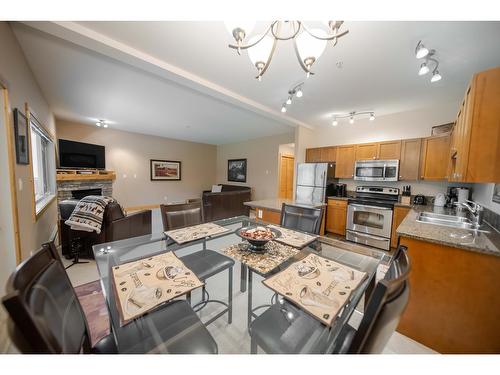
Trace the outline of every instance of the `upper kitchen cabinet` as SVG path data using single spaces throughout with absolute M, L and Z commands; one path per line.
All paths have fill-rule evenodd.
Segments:
M 400 159 L 401 143 L 400 139 L 395 141 L 387 141 L 383 142 L 373 143 L 360 144 L 356 145 L 356 152 L 355 160 L 381 160 Z
M 449 155 L 449 177 L 451 181 L 470 182 L 500 182 L 500 67 L 475 74 L 467 90 L 456 120 L 452 136 L 452 143 Z
M 310 148 L 306 149 L 306 162 L 319 162 L 320 160 L 320 152 L 321 154 L 320 148 Z
M 355 160 L 372 160 L 377 158 L 377 143 L 367 143 L 365 144 L 359 144 L 355 145 Z
M 337 149 L 336 165 L 335 172 L 335 178 L 344 178 L 349 179 L 354 177 L 354 167 L 356 152 L 356 145 L 348 145 L 346 146 L 338 146 Z
M 334 162 L 336 161 L 337 149 L 336 147 L 322 147 L 320 150 L 320 161 L 323 162 Z
M 401 146 L 402 142 L 399 140 L 395 141 L 378 142 L 377 146 L 377 159 L 383 160 L 400 159 L 401 153 Z
M 413 181 L 419 179 L 419 174 L 420 160 L 422 140 L 420 137 L 415 139 L 409 139 L 401 141 L 401 154 L 399 174 L 399 180 L 408 181 Z
M 422 143 L 421 179 L 428 180 L 448 180 L 448 161 L 450 150 L 450 135 L 442 135 L 440 136 L 436 136 L 425 138 L 423 138 Z

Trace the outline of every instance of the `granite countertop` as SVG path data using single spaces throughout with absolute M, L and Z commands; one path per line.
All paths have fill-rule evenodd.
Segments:
M 485 224 L 485 229 L 490 233 L 478 232 L 469 230 L 438 225 L 418 222 L 417 217 L 420 212 L 432 212 L 442 214 L 449 214 L 454 215 L 458 213 L 455 209 L 440 207 L 435 207 L 431 205 L 425 206 L 413 206 L 408 214 L 397 229 L 397 233 L 401 236 L 430 242 L 491 255 L 500 256 L 500 234 L 489 225 Z M 465 216 L 467 212 L 459 212 L 459 216 Z
M 312 208 L 322 207 L 326 205 L 325 203 L 313 204 L 309 204 L 289 199 L 277 198 L 272 199 L 268 199 L 252 201 L 244 202 L 244 205 L 248 206 L 252 208 L 262 208 L 267 209 L 271 211 L 277 211 L 281 212 L 282 206 L 283 203 L 291 205 L 303 207 Z

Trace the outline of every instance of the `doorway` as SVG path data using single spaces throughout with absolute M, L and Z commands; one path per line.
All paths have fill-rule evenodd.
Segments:
M 284 145 L 280 145 L 279 160 L 279 198 L 286 199 L 293 199 L 294 172 L 295 167 L 294 148 L 294 144 L 286 144 Z

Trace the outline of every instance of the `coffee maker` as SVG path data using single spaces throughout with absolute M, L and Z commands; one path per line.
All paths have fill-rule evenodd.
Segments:
M 326 196 L 345 197 L 347 196 L 347 185 L 342 183 L 330 183 L 327 185 Z
M 464 201 L 465 199 L 469 199 L 470 190 L 468 188 L 460 187 L 456 187 L 450 186 L 447 188 L 446 203 L 445 207 L 454 207 L 456 203 L 460 203 Z

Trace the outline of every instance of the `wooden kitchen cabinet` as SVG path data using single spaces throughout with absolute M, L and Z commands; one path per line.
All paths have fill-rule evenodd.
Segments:
M 355 145 L 355 160 L 372 160 L 377 158 L 378 143 L 367 143 L 365 144 L 359 144 Z
M 414 181 L 419 179 L 419 174 L 420 160 L 422 140 L 420 137 L 415 139 L 409 139 L 401 141 L 401 160 L 400 158 L 399 180 L 406 181 Z
M 377 159 L 384 160 L 399 160 L 401 153 L 401 140 L 394 141 L 379 142 L 377 145 Z
M 326 220 L 326 231 L 343 236 L 345 236 L 346 229 L 347 207 L 347 200 L 328 199 L 327 211 Z
M 423 139 L 422 150 L 421 179 L 428 180 L 448 180 L 448 161 L 450 150 L 450 135 L 441 135 L 439 136 L 429 137 Z
M 410 207 L 395 206 L 393 212 L 392 228 L 391 233 L 391 248 L 396 248 L 397 246 L 398 235 L 397 235 L 396 231 L 399 226 L 404 219 L 410 211 Z
M 323 162 L 334 162 L 336 161 L 336 157 L 337 151 L 336 147 L 322 147 L 320 150 L 320 161 Z
M 321 153 L 320 148 L 310 148 L 306 149 L 306 162 L 319 162 Z
M 354 173 L 355 153 L 355 145 L 347 145 L 345 146 L 338 146 L 337 149 L 336 165 L 335 172 L 335 178 L 347 178 L 349 179 L 354 177 Z
M 500 67 L 475 74 L 467 90 L 457 116 L 452 135 L 452 142 L 449 155 L 449 177 L 450 181 L 469 182 L 500 182 Z

